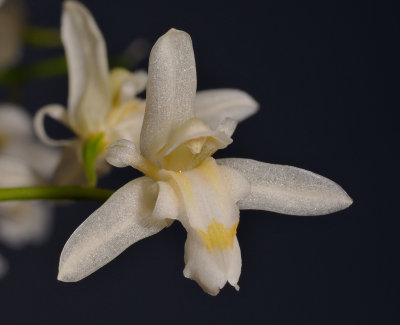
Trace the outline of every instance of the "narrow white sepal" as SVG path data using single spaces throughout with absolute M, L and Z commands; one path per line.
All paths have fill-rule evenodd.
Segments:
M 80 3 L 73 1 L 65 1 L 62 19 L 61 34 L 66 53 L 69 73 L 69 87 L 68 110 L 70 125 L 79 136 L 83 137 L 93 132 L 99 131 L 99 127 L 103 125 L 109 112 L 111 101 L 107 55 L 105 43 L 102 35 L 95 21 L 89 11 Z
M 251 193 L 245 198 L 239 201 L 238 205 L 240 209 L 257 209 L 292 215 L 307 216 L 322 215 L 332 213 L 346 208 L 351 205 L 353 201 L 339 185 L 332 181 L 326 178 L 311 172 L 296 167 L 264 163 L 248 159 L 230 158 L 232 159 L 221 159 L 217 160 L 218 164 L 228 166 L 235 169 L 248 179 L 251 184 Z
M 48 116 L 67 126 L 69 126 L 68 116 L 66 111 L 64 107 L 60 105 L 56 104 L 53 104 L 42 107 L 35 115 L 34 118 L 34 129 L 36 134 L 41 141 L 46 144 L 50 146 L 64 146 L 70 143 L 70 140 L 55 140 L 49 137 L 45 129 L 44 122 L 46 116 Z
M 194 117 L 194 101 L 196 89 L 196 72 L 194 55 L 190 36 L 186 32 L 171 29 L 156 42 L 150 54 L 148 78 L 146 96 L 146 106 L 140 142 L 141 144 L 140 150 L 143 155 L 155 163 L 157 152 L 168 142 L 170 134 L 189 119 Z
M 114 259 L 133 243 L 157 233 L 169 224 L 166 220 L 151 217 L 157 198 L 157 187 L 152 179 L 148 177 L 141 177 L 128 183 L 117 191 L 97 210 L 80 225 L 71 236 L 65 245 L 60 258 L 58 280 L 66 282 L 73 282 L 81 280 Z
M 211 90 L 205 90 L 197 92 L 195 100 L 195 113 L 196 117 L 204 121 L 211 129 L 215 129 L 226 117 L 231 118 L 240 122 L 249 117 L 257 112 L 259 105 L 250 95 L 243 91 L 235 89 L 215 89 Z

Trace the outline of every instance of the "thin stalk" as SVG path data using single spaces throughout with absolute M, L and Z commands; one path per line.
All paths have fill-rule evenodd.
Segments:
M 92 200 L 105 201 L 113 194 L 113 190 L 90 187 L 78 186 L 35 186 L 33 187 L 3 188 L 0 188 L 0 201 L 27 200 Z

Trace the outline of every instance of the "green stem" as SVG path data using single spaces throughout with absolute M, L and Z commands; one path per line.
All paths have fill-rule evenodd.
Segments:
M 25 30 L 24 37 L 25 42 L 28 44 L 39 47 L 61 47 L 62 45 L 60 34 L 60 30 L 56 28 L 52 28 L 38 27 L 30 26 Z
M 8 188 L 0 188 L 0 201 L 25 200 L 92 200 L 105 201 L 115 192 L 112 190 L 80 186 L 39 186 L 37 187 L 30 187 Z

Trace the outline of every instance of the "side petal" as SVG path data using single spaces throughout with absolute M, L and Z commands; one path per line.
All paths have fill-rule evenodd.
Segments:
M 109 80 L 107 54 L 104 39 L 97 25 L 89 11 L 80 3 L 73 1 L 67 1 L 64 5 L 61 30 L 63 44 L 65 48 L 68 65 L 69 77 L 69 85 L 68 112 L 70 119 L 70 123 L 75 132 L 82 137 L 94 132 L 99 132 L 99 128 L 103 125 L 109 111 L 111 102 Z
M 45 130 L 44 122 L 46 115 L 54 119 L 67 126 L 69 126 L 69 123 L 67 113 L 64 107 L 60 105 L 55 104 L 51 104 L 44 107 L 37 111 L 34 117 L 33 126 L 34 126 L 34 130 L 38 138 L 44 143 L 50 146 L 64 146 L 68 144 L 71 140 L 55 140 L 50 138 L 47 134 Z
M 149 62 L 149 71 L 147 87 L 146 106 L 140 142 L 141 142 L 141 153 L 147 158 L 155 162 L 156 160 L 155 154 L 166 144 L 171 133 L 189 119 L 194 117 L 194 112 L 193 108 L 196 89 L 196 72 L 194 55 L 190 36 L 186 32 L 171 29 L 156 42 L 151 52 Z
M 214 89 L 212 90 L 205 90 L 197 92 L 195 100 L 195 113 L 196 117 L 202 120 L 212 129 L 214 129 L 223 122 L 225 118 L 230 118 L 240 122 L 249 117 L 257 112 L 259 105 L 250 95 L 243 91 L 235 89 Z
M 153 180 L 148 177 L 141 177 L 128 183 L 117 191 L 97 210 L 78 227 L 68 240 L 61 254 L 60 261 L 58 279 L 65 282 L 73 282 L 81 280 L 112 260 L 134 243 L 142 239 L 157 233 L 169 224 L 166 220 L 152 217 L 152 212 L 155 206 L 158 193 L 157 186 Z
M 218 164 L 227 166 L 236 170 L 246 177 L 251 184 L 251 194 L 237 203 L 240 209 L 254 209 L 271 211 L 290 215 L 309 216 L 329 214 L 346 208 L 352 204 L 352 200 L 340 186 L 332 181 L 326 178 L 306 170 L 290 166 L 268 164 L 248 159 L 221 159 L 217 160 Z

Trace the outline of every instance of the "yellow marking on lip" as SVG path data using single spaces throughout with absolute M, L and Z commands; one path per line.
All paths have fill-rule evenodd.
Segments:
M 228 248 L 228 247 L 233 248 L 238 222 L 231 227 L 226 227 L 221 223 L 218 222 L 213 218 L 209 226 L 207 227 L 207 231 L 205 232 L 199 229 L 197 229 L 202 239 L 208 250 L 212 253 L 216 250 L 214 249 L 224 250 Z

